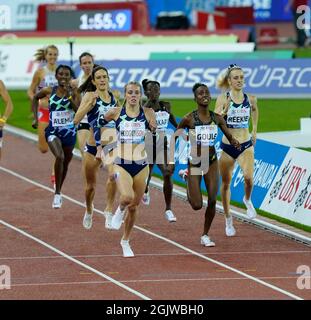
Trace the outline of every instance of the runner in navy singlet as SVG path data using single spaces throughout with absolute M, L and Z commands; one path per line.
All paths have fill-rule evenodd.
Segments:
M 156 121 L 154 111 L 150 108 L 141 107 L 141 102 L 142 90 L 140 84 L 136 82 L 129 82 L 125 87 L 125 97 L 123 107 L 114 108 L 107 112 L 101 119 L 102 126 L 114 119 L 118 135 L 118 146 L 116 150 L 117 157 L 115 158 L 114 171 L 118 175 L 117 186 L 120 193 L 120 199 L 119 206 L 112 219 L 112 226 L 115 230 L 120 228 L 124 217 L 125 219 L 125 224 L 123 236 L 120 243 L 122 248 L 124 257 L 133 257 L 134 255 L 129 243 L 130 235 L 136 220 L 137 212 L 137 208 L 140 203 L 146 187 L 146 183 L 149 172 L 149 168 L 147 160 L 147 155 L 144 142 L 146 133 L 150 129 L 153 133 L 156 129 Z
M 33 100 L 34 110 L 34 114 L 37 115 L 38 104 L 40 99 L 47 97 L 49 97 L 49 124 L 45 131 L 46 140 L 51 151 L 55 157 L 55 164 L 54 168 L 55 172 L 55 193 L 52 205 L 53 208 L 61 208 L 62 204 L 61 189 L 67 173 L 69 163 L 72 158 L 72 153 L 76 140 L 76 129 L 73 122 L 74 114 L 77 109 L 80 100 L 80 96 L 77 89 L 70 88 L 70 82 L 73 73 L 70 67 L 66 65 L 59 65 L 56 70 L 56 78 L 58 81 L 58 86 L 52 87 L 46 87 L 42 89 L 35 95 Z M 34 125 L 36 125 L 38 121 L 38 115 L 34 120 Z
M 251 201 L 251 195 L 253 187 L 254 159 L 254 146 L 256 142 L 256 138 L 258 118 L 257 97 L 249 95 L 243 92 L 244 80 L 244 72 L 239 66 L 232 64 L 218 80 L 218 87 L 225 91 L 217 98 L 215 112 L 223 116 L 226 122 L 230 132 L 234 137 L 240 141 L 241 145 L 241 150 L 237 150 L 228 144 L 228 141 L 224 135 L 221 143 L 222 153 L 220 159 L 220 171 L 222 178 L 221 193 L 225 216 L 225 231 L 227 236 L 234 236 L 236 231 L 233 225 L 232 215 L 230 213 L 230 186 L 232 178 L 232 173 L 236 162 L 240 165 L 244 178 L 245 194 L 243 201 L 247 208 L 247 214 L 250 219 L 256 218 L 256 212 Z M 250 119 L 252 119 L 252 131 L 250 135 Z

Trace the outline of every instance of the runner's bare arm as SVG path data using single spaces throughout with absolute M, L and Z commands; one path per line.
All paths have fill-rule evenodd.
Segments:
M 174 115 L 171 111 L 171 104 L 169 102 L 165 102 L 165 106 L 168 111 L 170 114 L 169 122 L 175 127 L 175 129 L 177 128 L 178 124 Z
M 251 132 L 252 138 L 252 142 L 255 146 L 256 143 L 257 129 L 259 114 L 259 112 L 257 102 L 257 97 L 253 96 L 250 96 L 251 107 L 252 113 L 251 111 L 252 123 L 252 134 Z
M 97 95 L 95 92 L 87 92 L 83 97 L 80 105 L 75 115 L 74 120 L 73 120 L 75 125 L 77 125 L 83 118 L 92 108 L 94 105 L 96 101 Z
M 52 91 L 52 88 L 50 87 L 44 87 L 46 88 L 42 88 L 38 93 L 33 96 L 32 104 L 32 108 L 34 120 L 33 119 L 32 126 L 35 130 L 36 129 L 38 125 L 38 110 L 39 100 L 45 97 L 50 95 Z
M 214 111 L 215 113 L 223 116 L 227 114 L 229 106 L 230 100 L 230 98 L 228 98 L 223 94 L 221 95 L 219 95 L 216 100 L 215 110 Z
M 3 100 L 5 105 L 5 109 L 3 114 L 1 118 L 0 116 L 0 128 L 2 128 L 11 114 L 13 110 L 13 104 L 10 96 L 3 82 L 0 79 L 0 98 L 1 96 Z
M 35 93 L 36 95 L 36 90 L 40 83 L 42 79 L 42 74 L 43 70 L 41 68 L 34 73 L 31 84 L 28 90 L 27 89 L 27 94 L 30 100 L 32 101 L 34 97 Z

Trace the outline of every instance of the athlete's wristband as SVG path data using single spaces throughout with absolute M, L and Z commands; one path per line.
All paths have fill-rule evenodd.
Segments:
M 6 119 L 7 118 L 4 117 L 0 118 L 0 123 L 4 123 L 2 124 L 6 123 Z

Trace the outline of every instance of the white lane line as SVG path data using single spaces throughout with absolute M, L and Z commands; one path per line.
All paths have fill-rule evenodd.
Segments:
M 149 279 L 143 280 L 139 279 L 135 280 L 127 280 L 121 282 L 123 283 L 151 283 L 172 282 L 201 281 L 220 281 L 218 282 L 225 281 L 236 281 L 245 280 L 243 281 L 249 280 L 244 277 L 237 277 L 225 278 L 187 278 L 179 279 L 181 278 L 173 279 L 175 278 L 169 279 Z M 35 283 L 27 283 L 11 284 L 11 287 L 36 286 L 53 286 L 76 285 L 82 285 L 105 284 L 109 284 L 109 281 L 80 281 L 78 282 L 57 282 Z M 290 279 L 297 279 L 297 277 L 262 277 L 261 279 L 277 280 Z
M 247 255 L 254 254 L 252 255 L 261 254 L 259 255 L 266 254 L 303 254 L 301 253 L 311 254 L 311 251 L 296 251 L 265 251 L 251 252 L 247 251 L 243 252 L 213 252 L 215 253 L 210 252 L 209 255 L 243 255 L 243 254 Z M 27 256 L 5 257 L 0 257 L 0 260 L 18 260 L 47 259 L 64 259 L 60 256 L 56 255 L 54 256 Z M 184 253 L 179 253 L 174 252 L 170 253 L 144 253 L 134 254 L 137 256 L 151 256 L 151 257 L 155 256 L 162 257 L 160 256 L 167 257 L 184 256 L 188 256 L 192 254 L 186 252 Z M 121 254 L 100 254 L 98 255 L 75 255 L 71 257 L 75 258 L 96 259 L 98 258 L 117 257 Z M 207 252 L 198 252 L 204 254 Z
M 214 259 L 208 257 L 204 255 L 186 247 L 174 241 L 164 237 L 146 229 L 136 226 L 133 227 L 152 236 L 162 240 L 168 243 L 172 244 L 172 245 L 203 259 L 213 263 L 240 275 L 260 284 L 285 295 L 297 300 L 302 300 L 304 299 L 289 292 L 278 287 L 268 283 L 248 274 L 229 266 Z M 50 191 L 54 193 L 54 190 L 34 181 L 1 166 L 0 165 L 0 169 L 12 175 L 37 186 Z M 76 200 L 68 196 L 63 195 L 63 197 L 83 207 L 86 207 L 83 203 Z M 99 210 L 95 209 L 94 211 L 99 212 L 97 213 L 103 214 L 103 212 Z
M 114 279 L 103 273 L 78 260 L 63 252 L 49 244 L 45 242 L 14 226 L 0 219 L 0 223 L 9 228 L 25 236 L 58 254 L 69 260 L 94 273 L 101 277 L 106 279 L 110 281 L 112 283 L 139 297 L 140 298 L 146 300 L 151 300 L 150 298 L 135 290 Z

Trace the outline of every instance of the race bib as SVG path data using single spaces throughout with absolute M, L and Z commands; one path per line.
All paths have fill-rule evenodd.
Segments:
M 157 113 L 156 111 L 156 116 L 157 130 L 162 131 L 166 130 L 168 125 L 170 114 L 168 112 L 164 111 L 158 111 Z
M 53 111 L 52 114 L 52 126 L 55 127 L 59 127 L 72 126 L 73 124 L 74 112 L 72 111 Z
M 215 140 L 217 136 L 218 132 L 218 130 L 217 125 L 204 125 L 202 126 L 196 126 L 195 128 L 196 140 L 197 144 L 201 144 L 201 146 L 214 146 Z
M 232 128 L 247 128 L 249 127 L 250 109 L 251 108 L 230 108 L 227 115 L 227 125 Z
M 121 143 L 127 143 L 138 144 L 144 142 L 145 133 L 146 131 L 144 122 L 126 121 L 124 121 L 120 123 L 120 128 L 119 135 Z

